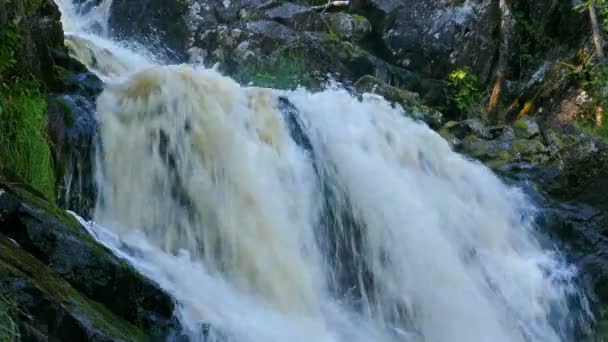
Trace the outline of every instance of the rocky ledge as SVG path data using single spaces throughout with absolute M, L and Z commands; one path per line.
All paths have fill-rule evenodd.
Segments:
M 17 325 L 21 341 L 160 341 L 176 335 L 179 330 L 179 324 L 174 318 L 174 300 L 152 281 L 139 274 L 125 261 L 118 258 L 92 238 L 74 217 L 50 203 L 33 190 L 22 184 L 15 178 L 0 175 L 0 294 L 9 315 Z

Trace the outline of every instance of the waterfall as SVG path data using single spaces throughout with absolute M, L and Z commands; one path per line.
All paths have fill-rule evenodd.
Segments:
M 338 87 L 315 93 L 302 89 L 290 91 L 245 87 L 215 71 L 188 65 L 165 65 L 144 53 L 101 36 L 108 28 L 85 24 L 102 20 L 111 2 L 103 0 L 98 8 L 82 14 L 59 0 L 67 27 L 73 30 L 67 37 L 73 55 L 105 79 L 107 86 L 98 100 L 97 110 L 102 144 L 99 161 L 100 196 L 91 233 L 171 293 L 179 303 L 177 314 L 192 341 L 382 341 L 441 342 L 456 341 L 487 342 L 571 341 L 572 327 L 579 314 L 570 304 L 586 300 L 573 284 L 577 270 L 564 262 L 557 251 L 540 245 L 534 222 L 535 208 L 519 189 L 507 186 L 487 168 L 452 151 L 447 142 L 425 125 L 407 118 L 402 110 L 371 94 L 358 99 Z

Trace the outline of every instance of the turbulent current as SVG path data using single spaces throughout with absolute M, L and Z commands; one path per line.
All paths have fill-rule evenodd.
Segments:
M 164 65 L 143 49 L 105 38 L 110 2 L 106 0 L 83 14 L 67 0 L 57 0 L 62 10 L 67 43 L 73 54 L 107 83 L 97 105 L 101 141 L 98 164 L 100 198 L 90 232 L 172 294 L 178 303 L 178 316 L 190 340 L 273 342 L 344 341 L 479 342 L 570 341 L 585 300 L 573 283 L 577 271 L 562 261 L 557 251 L 541 246 L 534 224 L 535 209 L 520 190 L 506 185 L 484 166 L 453 152 L 447 142 L 425 125 L 407 118 L 402 110 L 371 94 L 358 99 L 338 87 L 314 94 L 303 89 L 290 91 L 245 87 L 215 71 L 187 65 Z

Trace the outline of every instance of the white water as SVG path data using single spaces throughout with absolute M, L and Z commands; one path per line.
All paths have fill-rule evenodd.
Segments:
M 202 340 L 200 322 L 209 323 L 220 335 L 236 341 L 388 341 L 439 342 L 570 341 L 571 326 L 578 314 L 569 308 L 568 302 L 584 301 L 572 283 L 576 271 L 561 262 L 555 252 L 540 247 L 532 221 L 535 209 L 518 189 L 507 187 L 486 168 L 452 152 L 446 142 L 428 128 L 403 116 L 402 111 L 371 95 L 360 101 L 338 88 L 314 94 L 301 90 L 289 92 L 243 87 L 216 72 L 188 66 L 159 66 L 147 52 L 140 53 L 88 32 L 94 21 L 105 33 L 109 1 L 102 2 L 100 8 L 82 16 L 60 0 L 73 54 L 106 80 L 106 89 L 97 102 L 102 142 L 100 199 L 91 233 L 168 290 L 180 304 L 177 313 L 192 340 Z

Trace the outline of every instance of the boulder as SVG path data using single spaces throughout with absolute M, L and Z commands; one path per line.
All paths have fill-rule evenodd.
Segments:
M 268 9 L 263 12 L 263 19 L 271 20 L 285 25 L 295 30 L 302 31 L 311 31 L 315 32 L 324 31 L 327 29 L 326 24 L 321 15 L 309 6 L 304 6 L 289 2 L 284 2 Z
M 118 258 L 92 238 L 85 229 L 73 217 L 42 198 L 26 186 L 20 186 L 18 180 L 10 177 L 0 180 L 0 261 L 0 267 L 4 272 L 0 271 L 0 284 L 5 284 L 18 297 L 32 302 L 17 303 L 42 314 L 34 316 L 31 323 L 35 327 L 53 327 L 57 319 L 65 317 L 76 322 L 68 324 L 62 320 L 57 324 L 81 325 L 78 340 L 94 340 L 95 330 L 84 323 L 95 324 L 97 319 L 113 318 L 107 324 L 108 330 L 126 328 L 129 333 L 134 332 L 140 340 L 147 338 L 167 338 L 180 329 L 173 315 L 174 300 L 155 283 L 139 274 L 125 261 Z M 61 340 L 75 340 L 60 337 L 70 333 L 59 326 L 55 330 L 46 332 Z M 134 339 L 113 337 L 106 340 L 132 340 Z M 43 311 L 47 308 L 57 307 L 55 311 Z M 3 265 L 3 259 L 9 266 Z
M 19 247 L 16 243 L 0 233 L 0 289 L 3 299 L 10 301 L 10 306 L 15 308 L 13 314 L 17 323 L 20 339 L 24 341 L 145 341 L 145 335 L 137 327 L 122 320 L 98 304 L 81 295 L 67 282 L 56 275 L 42 263 Z
M 406 90 L 391 86 L 380 80 L 370 75 L 366 75 L 359 79 L 354 85 L 356 90 L 362 93 L 373 93 L 381 96 L 391 103 L 400 105 L 404 110 L 405 114 L 417 120 L 421 120 L 433 128 L 437 128 L 441 127 L 442 119 L 442 114 L 438 111 L 426 106 L 422 104 L 419 95 L 415 93 Z
M 374 32 L 386 53 L 386 58 L 394 64 L 420 72 L 423 78 L 446 79 L 448 74 L 456 68 L 470 65 L 482 83 L 486 82 L 491 74 L 497 43 L 494 33 L 497 26 L 499 12 L 495 1 L 486 0 L 482 1 L 398 0 L 351 0 L 351 10 L 355 13 L 364 16 L 371 22 Z
M 223 25 L 206 31 L 195 39 L 194 46 L 198 48 L 200 59 L 210 66 L 218 63 L 222 71 L 245 83 L 252 81 L 256 85 L 288 88 L 303 85 L 312 88 L 320 88 L 324 81 L 331 78 L 340 81 L 351 82 L 367 74 L 377 75 L 380 79 L 388 79 L 405 84 L 415 82 L 415 78 L 403 69 L 392 67 L 351 42 L 339 40 L 327 33 L 321 32 L 301 32 L 275 21 L 265 20 L 258 20 L 227 26 Z
M 185 59 L 188 44 L 192 32 L 189 23 L 191 13 L 188 1 L 182 0 L 169 1 L 161 0 L 143 0 L 135 2 L 126 0 L 112 1 L 109 25 L 112 36 L 119 40 L 127 40 L 136 41 L 150 47 L 154 47 L 161 50 L 170 59 L 181 61 Z
M 529 139 L 534 138 L 540 135 L 540 128 L 537 122 L 532 118 L 526 116 L 519 119 L 513 123 L 514 132 L 516 137 L 524 139 Z
M 359 15 L 354 15 L 343 13 L 331 13 L 325 17 L 331 29 L 331 32 L 341 39 L 344 40 L 360 41 L 369 36 L 372 31 L 371 23 L 364 17 Z

